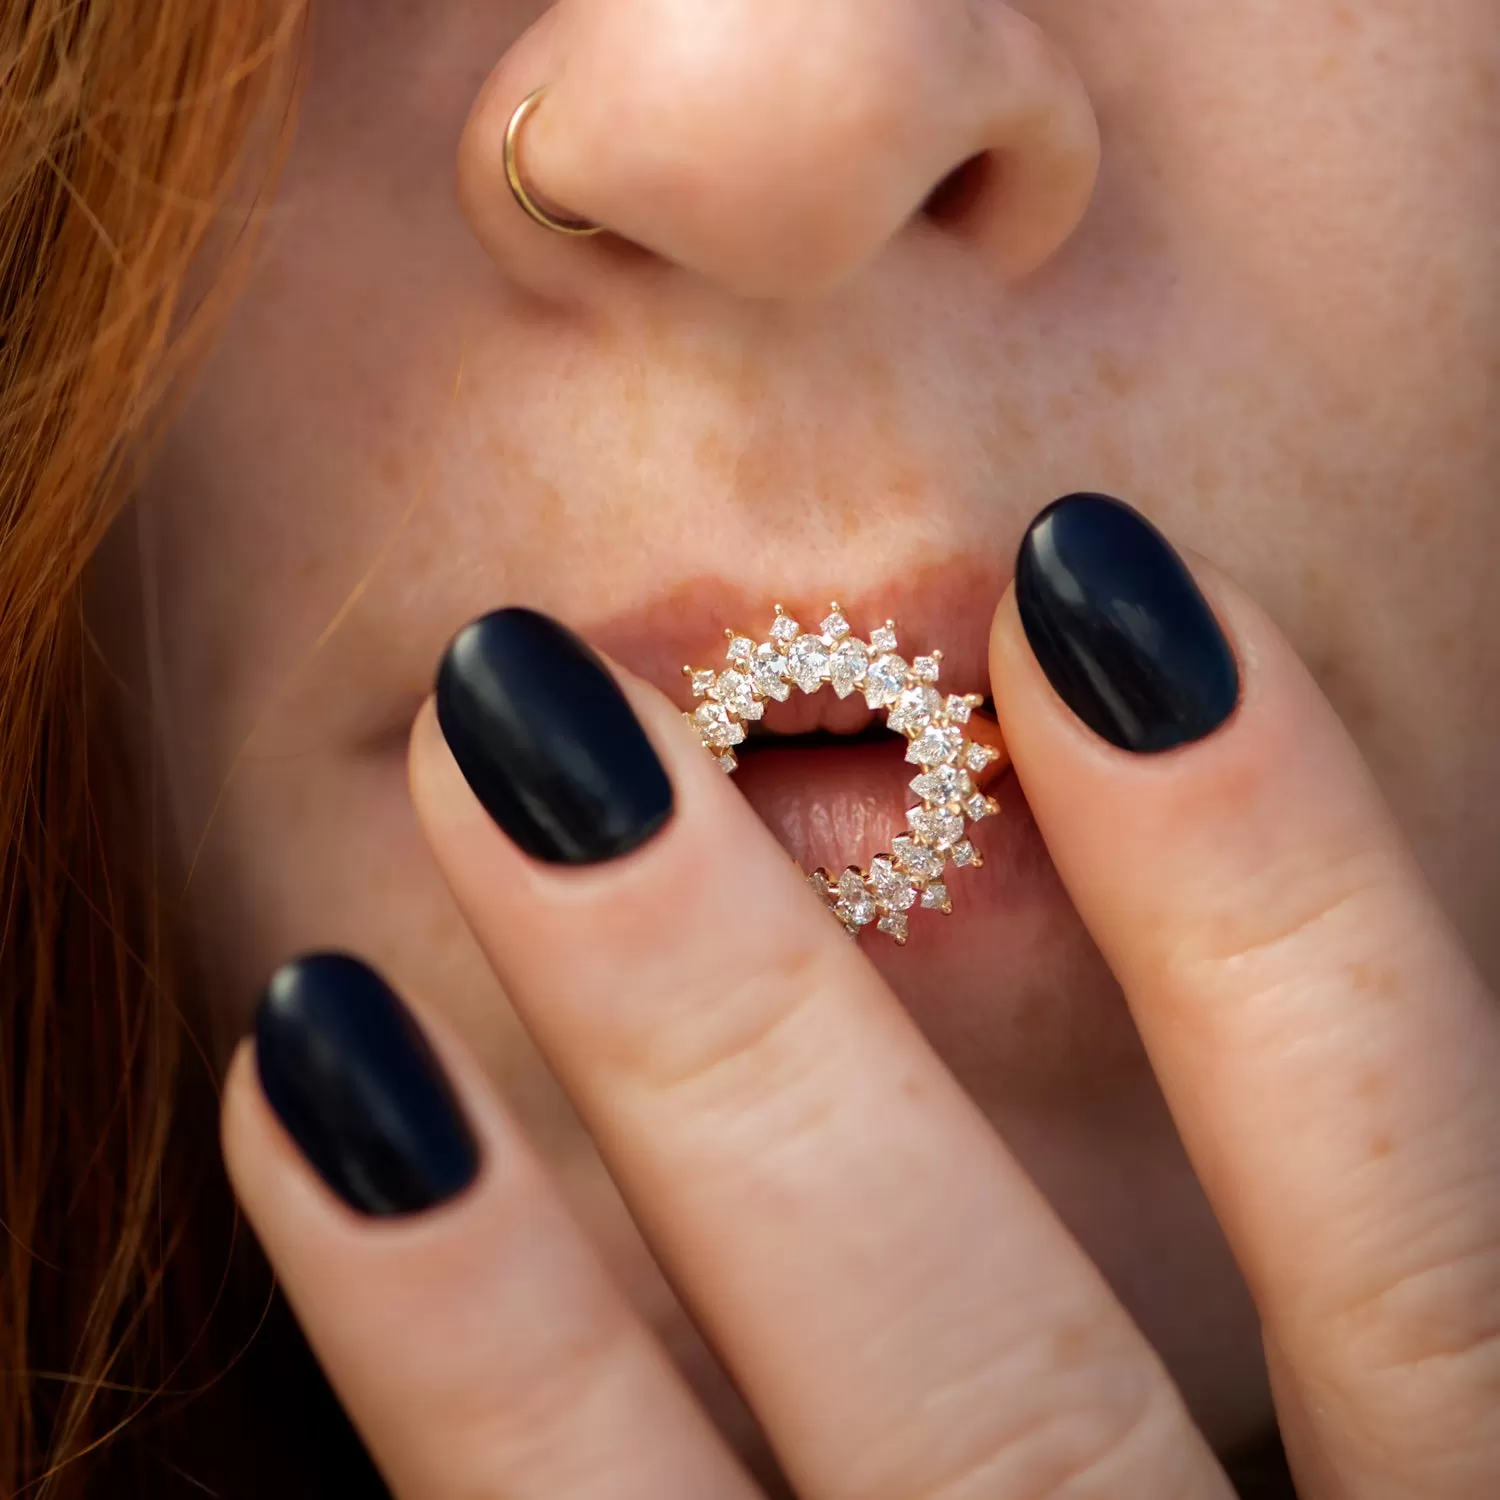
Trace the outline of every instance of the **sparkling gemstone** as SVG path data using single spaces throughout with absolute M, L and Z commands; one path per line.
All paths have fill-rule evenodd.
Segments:
M 750 638 L 743 636 L 734 636 L 730 640 L 727 652 L 727 659 L 734 663 L 743 667 L 748 665 L 754 654 L 755 644 Z
M 970 742 L 967 746 L 963 763 L 969 771 L 977 773 L 999 758 L 999 753 L 989 746 L 978 742 Z
M 909 909 L 917 898 L 909 876 L 895 868 L 891 860 L 881 856 L 871 862 L 869 879 L 878 903 L 888 911 L 903 911 Z
M 763 704 L 756 700 L 752 678 L 737 670 L 730 669 L 720 673 L 711 690 L 711 696 L 721 703 L 732 713 L 742 719 L 756 720 L 762 717 L 764 711 Z
M 807 877 L 807 882 L 827 904 L 832 905 L 837 893 L 837 889 L 826 869 L 820 867 Z
M 914 833 L 932 848 L 939 850 L 949 849 L 963 837 L 965 824 L 960 815 L 942 810 L 934 810 L 923 808 L 913 808 L 907 812 L 907 820 Z
M 945 707 L 948 718 L 953 722 L 960 724 L 967 724 L 971 715 L 972 709 L 966 698 L 960 695 L 951 694 L 946 698 Z
M 964 802 L 963 809 L 970 821 L 976 822 L 998 811 L 998 805 L 990 798 L 982 794 L 976 793 Z
M 849 634 L 850 630 L 849 624 L 842 614 L 835 610 L 821 622 L 820 629 L 823 635 L 832 643 Z
M 717 757 L 721 769 L 727 774 L 731 774 L 737 769 L 738 761 L 732 750 L 724 749 Z
M 800 628 L 798 622 L 784 613 L 780 613 L 776 617 L 771 627 L 770 634 L 773 639 L 784 644 L 791 641 L 798 635 Z
M 908 918 L 904 912 L 886 914 L 880 918 L 877 924 L 878 930 L 892 936 L 898 944 L 904 944 L 908 936 Z
M 811 694 L 817 692 L 822 683 L 829 664 L 829 652 L 826 644 L 820 636 L 801 635 L 793 642 L 788 651 L 788 673 L 797 683 L 805 693 Z
M 932 656 L 919 656 L 912 662 L 912 671 L 919 680 L 926 683 L 932 683 L 938 680 L 940 669 L 939 659 Z
M 895 732 L 916 732 L 926 727 L 934 715 L 940 711 L 942 700 L 936 690 L 928 686 L 920 686 L 902 691 L 888 718 L 888 726 Z
M 905 661 L 897 655 L 885 654 L 869 664 L 866 675 L 864 689 L 867 706 L 873 709 L 879 709 L 893 703 L 904 689 L 907 669 Z
M 946 912 L 951 911 L 951 903 L 946 885 L 940 882 L 930 884 L 922 891 L 921 904 L 924 909 L 934 909 Z
M 908 747 L 906 760 L 930 769 L 938 765 L 950 762 L 958 753 L 962 742 L 961 733 L 956 727 L 946 727 L 931 725 Z
M 870 638 L 870 644 L 872 649 L 877 652 L 894 652 L 898 644 L 896 633 L 889 623 L 872 632 Z
M 875 900 L 865 888 L 860 872 L 850 868 L 844 872 L 838 883 L 839 898 L 837 908 L 839 914 L 848 925 L 857 926 L 867 925 L 876 919 L 877 911 Z
M 692 690 L 695 697 L 702 697 L 710 694 L 716 679 L 716 673 L 710 669 L 696 669 L 691 672 L 690 681 Z
M 950 857 L 954 865 L 960 867 L 978 863 L 978 856 L 970 841 L 962 840 L 953 847 Z
M 830 657 L 828 670 L 831 683 L 838 697 L 844 698 L 850 695 L 865 678 L 868 662 L 867 650 L 862 643 L 852 638 L 848 638 L 841 641 Z
M 940 765 L 917 776 L 910 783 L 911 789 L 926 802 L 944 805 L 959 801 L 973 793 L 973 784 L 967 772 L 950 765 Z
M 692 716 L 693 721 L 705 743 L 715 749 L 725 749 L 743 741 L 745 733 L 742 725 L 732 719 L 720 703 L 706 702 L 699 705 Z
M 898 866 L 919 878 L 930 880 L 939 877 L 942 873 L 944 862 L 942 856 L 904 836 L 899 836 L 892 843 L 893 856 Z
M 770 644 L 762 644 L 757 648 L 751 667 L 751 674 L 759 693 L 783 703 L 790 697 L 791 687 L 783 678 L 786 667 L 786 659 Z

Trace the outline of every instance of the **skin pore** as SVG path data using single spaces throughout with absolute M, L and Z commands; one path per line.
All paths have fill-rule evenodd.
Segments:
M 850 131 L 830 141 L 778 112 L 789 74 L 801 98 L 927 98 L 944 65 L 944 18 L 999 9 L 988 0 L 802 0 L 717 6 L 720 46 L 696 46 L 705 0 L 578 0 L 550 13 L 534 0 L 328 0 L 314 17 L 304 113 L 255 281 L 230 322 L 139 501 L 100 562 L 96 605 L 125 675 L 152 705 L 139 750 L 158 763 L 208 996 L 226 1053 L 271 968 L 302 948 L 347 946 L 447 1014 L 497 1078 L 632 1293 L 729 1423 L 738 1418 L 564 1102 L 509 1012 L 423 845 L 406 793 L 405 736 L 447 639 L 469 618 L 506 603 L 548 610 L 636 671 L 681 694 L 678 619 L 703 614 L 705 659 L 721 625 L 838 598 L 871 619 L 893 614 L 961 660 L 978 652 L 1025 523 L 1052 496 L 1087 487 L 1122 495 L 1228 571 L 1273 613 L 1348 724 L 1447 908 L 1492 984 L 1500 977 L 1500 802 L 1488 773 L 1500 752 L 1500 635 L 1484 626 L 1500 542 L 1500 312 L 1493 291 L 1500 222 L 1500 29 L 1483 0 L 1285 0 L 1241 9 L 1174 0 L 1045 0 L 1023 7 L 1076 71 L 1099 126 L 1102 165 L 1087 213 L 1027 278 L 1010 274 L 996 236 L 937 214 L 884 234 L 857 217 L 864 197 L 907 166 Z M 1253 1314 L 1178 1146 L 1113 985 L 1076 919 L 1041 900 L 1010 918 L 1003 949 L 971 936 L 870 953 L 1160 1349 L 1211 1438 L 1241 1441 L 1268 1413 Z M 596 77 L 606 58 L 620 140 L 640 148 L 614 176 L 567 136 L 566 93 L 534 142 L 563 203 L 602 216 L 627 169 L 669 139 L 692 141 L 717 217 L 641 167 L 626 204 L 639 240 L 681 250 L 687 268 L 624 245 L 573 246 L 523 224 L 483 146 L 524 92 L 554 76 Z M 812 13 L 858 17 L 869 47 L 790 51 Z M 733 220 L 739 203 L 788 206 L 776 235 Z M 801 211 L 814 227 L 818 255 L 778 259 Z M 673 82 L 686 115 L 667 122 L 650 105 Z M 926 114 L 909 131 L 915 152 L 936 128 Z

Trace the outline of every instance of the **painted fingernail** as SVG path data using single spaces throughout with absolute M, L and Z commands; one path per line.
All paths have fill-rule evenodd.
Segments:
M 665 770 L 615 680 L 598 656 L 572 632 L 544 615 L 526 609 L 504 609 L 472 622 L 452 641 L 439 670 L 436 689 L 437 717 L 450 750 L 481 805 L 521 850 L 547 863 L 574 865 L 598 863 L 624 855 L 654 836 L 673 812 L 673 791 Z
M 1084 723 L 1112 745 L 1135 752 L 1160 752 L 1207 737 L 1229 717 L 1238 701 L 1239 677 L 1233 652 L 1189 570 L 1159 531 L 1131 507 L 1106 495 L 1081 493 L 1055 500 L 1031 523 L 1018 552 L 1015 581 L 1017 608 L 1032 651 L 1058 695 Z
M 262 1090 L 286 1130 L 331 1189 L 356 1211 L 373 1216 L 407 1215 L 429 1209 L 460 1193 L 476 1177 L 480 1148 L 427 1041 L 401 1000 L 369 966 L 345 953 L 319 953 L 288 962 L 271 977 L 255 1021 L 255 1053 Z

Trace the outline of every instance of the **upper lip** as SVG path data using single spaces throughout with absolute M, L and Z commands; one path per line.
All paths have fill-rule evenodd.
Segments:
M 895 623 L 899 654 L 906 659 L 941 652 L 941 688 L 949 692 L 989 694 L 987 646 L 991 618 L 1009 574 L 992 559 L 972 557 L 907 568 L 879 583 L 840 587 L 794 586 L 770 595 L 712 574 L 693 578 L 658 593 L 649 603 L 624 609 L 585 626 L 589 639 L 621 664 L 656 685 L 681 707 L 690 707 L 694 697 L 682 669 L 726 667 L 726 628 L 757 641 L 767 640 L 778 602 L 809 633 L 817 635 L 835 597 L 855 636 L 868 641 L 871 632 L 891 619 Z M 817 731 L 858 732 L 875 717 L 858 691 L 842 701 L 830 690 L 809 695 L 795 689 L 786 704 L 768 703 L 763 726 L 782 735 Z

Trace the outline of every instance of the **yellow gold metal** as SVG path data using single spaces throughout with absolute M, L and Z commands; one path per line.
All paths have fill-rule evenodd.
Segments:
M 533 221 L 552 232 L 571 237 L 588 237 L 602 233 L 603 226 L 584 219 L 555 214 L 545 208 L 534 198 L 525 181 L 519 165 L 519 142 L 522 129 L 541 101 L 546 89 L 545 85 L 533 91 L 519 104 L 508 122 L 504 138 L 503 156 L 507 181 L 518 204 Z

